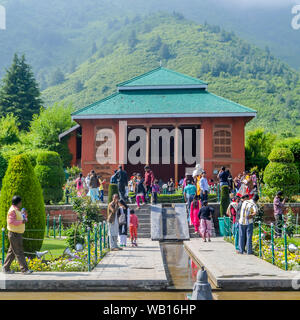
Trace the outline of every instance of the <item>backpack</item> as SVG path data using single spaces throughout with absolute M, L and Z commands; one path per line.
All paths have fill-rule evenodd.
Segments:
M 122 209 L 121 214 L 119 217 L 119 225 L 126 225 L 126 216 L 123 210 Z
M 111 184 L 117 184 L 118 181 L 117 180 L 116 174 L 114 174 L 111 178 Z

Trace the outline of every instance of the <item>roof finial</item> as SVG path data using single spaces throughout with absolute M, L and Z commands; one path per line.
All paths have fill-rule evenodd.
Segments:
M 160 60 L 160 67 L 162 67 L 162 60 Z

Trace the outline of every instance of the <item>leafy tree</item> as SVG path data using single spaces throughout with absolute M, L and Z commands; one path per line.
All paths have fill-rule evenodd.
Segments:
M 40 92 L 32 71 L 30 66 L 26 62 L 24 54 L 20 58 L 15 53 L 12 64 L 7 71 L 2 81 L 3 85 L 0 89 L 0 116 L 5 116 L 10 113 L 19 119 L 19 125 L 21 129 L 27 129 L 31 120 L 32 120 L 33 115 L 39 112 L 42 102 L 40 98 Z
M 159 53 L 160 57 L 167 60 L 171 58 L 171 54 L 169 48 L 169 46 L 168 45 L 164 43 L 164 45 L 163 43 L 159 51 Z
M 58 153 L 49 151 L 44 151 L 38 153 L 36 160 L 36 165 L 34 171 L 41 185 L 43 192 L 44 200 L 46 204 L 50 204 L 50 202 L 57 203 L 62 200 L 63 196 L 63 190 L 62 188 L 65 181 L 65 175 L 60 157 Z
M 50 81 L 50 85 L 54 86 L 57 85 L 58 85 L 64 82 L 65 81 L 65 77 L 62 71 L 58 68 L 52 73 Z
M 46 109 L 42 109 L 40 115 L 36 115 L 31 123 L 30 128 L 29 136 L 33 147 L 56 152 L 59 153 L 65 167 L 69 166 L 72 156 L 68 150 L 67 141 L 60 142 L 58 139 L 59 134 L 71 128 L 74 124 L 71 118 L 71 114 L 73 110 L 72 105 L 65 106 L 62 102 L 62 104 L 56 104 Z
M 94 55 L 97 51 L 98 50 L 97 46 L 95 42 L 93 42 L 92 49 L 91 50 L 91 54 Z
M 220 35 L 220 41 L 223 42 L 227 42 L 231 40 L 232 39 L 232 35 L 230 33 L 223 30 Z
M 76 81 L 75 85 L 75 89 L 76 93 L 77 93 L 83 90 L 84 88 L 83 83 L 79 80 L 77 81 Z
M 138 43 L 138 39 L 137 39 L 135 30 L 132 30 L 128 39 L 128 45 L 130 49 L 134 49 L 137 43 Z
M 19 142 L 19 131 L 18 126 L 19 124 L 17 119 L 11 112 L 4 117 L 0 118 L 0 147 L 4 145 L 10 145 L 14 143 Z
M 76 71 L 76 66 L 77 68 L 76 63 L 77 62 L 73 59 L 70 64 L 69 71 L 69 73 L 72 73 Z
M 274 148 L 270 154 L 268 158 L 270 162 L 265 169 L 264 174 L 264 180 L 265 184 L 264 188 L 264 192 L 271 200 L 275 195 L 278 190 L 282 190 L 285 196 L 289 197 L 298 193 L 299 189 L 299 173 L 295 164 L 294 163 L 294 158 L 293 154 L 289 149 L 285 148 Z
M 273 134 L 267 132 L 262 128 L 258 128 L 258 129 L 248 132 L 246 139 L 245 152 L 246 168 L 249 169 L 255 166 L 262 170 L 268 163 L 268 157 L 272 149 L 276 136 Z
M 173 10 L 173 15 L 176 19 L 181 20 L 183 20 L 184 19 L 184 15 L 178 12 L 174 11 Z
M 162 45 L 162 41 L 160 36 L 159 35 L 157 36 L 153 39 L 151 41 L 150 51 L 155 52 L 156 52 L 160 49 Z
M 24 240 L 24 251 L 33 253 L 40 250 L 43 240 L 37 240 L 39 239 L 43 239 L 45 231 L 45 220 L 46 220 L 44 203 L 42 191 L 40 184 L 34 173 L 34 171 L 29 159 L 26 155 L 18 155 L 10 160 L 3 182 L 0 199 L 0 228 L 6 228 L 6 223 L 7 213 L 11 205 L 12 198 L 15 194 L 21 196 L 22 200 L 22 206 L 27 209 L 28 217 L 28 223 L 26 223 L 26 229 L 29 231 L 25 231 L 24 236 L 26 238 L 37 239 L 35 240 Z M 6 235 L 6 249 L 8 245 L 7 234 Z

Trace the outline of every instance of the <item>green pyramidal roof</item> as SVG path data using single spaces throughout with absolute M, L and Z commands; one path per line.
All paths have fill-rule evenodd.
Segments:
M 74 120 L 78 119 L 139 118 L 178 117 L 256 117 L 256 111 L 252 109 L 210 93 L 206 90 L 207 84 L 197 79 L 161 67 L 122 83 L 118 84 L 118 92 L 106 98 L 96 102 L 77 111 L 71 115 Z
M 125 90 L 132 86 L 135 89 L 142 88 L 140 89 L 145 89 L 145 87 L 163 88 L 206 88 L 208 84 L 196 78 L 191 77 L 168 69 L 161 67 L 158 68 L 150 71 L 137 77 L 121 83 L 117 85 L 118 89 Z

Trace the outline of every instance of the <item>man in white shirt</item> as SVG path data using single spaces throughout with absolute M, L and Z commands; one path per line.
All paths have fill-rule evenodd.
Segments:
M 250 200 L 245 200 L 242 205 L 240 213 L 239 224 L 239 253 L 242 254 L 247 251 L 247 254 L 253 254 L 252 246 L 253 224 L 253 218 L 258 212 L 258 208 L 256 204 L 258 202 L 259 198 L 258 194 L 254 194 L 253 198 Z M 245 249 L 246 246 L 246 251 Z
M 209 187 L 208 182 L 206 177 L 206 173 L 204 170 L 202 173 L 202 176 L 200 180 L 200 189 L 201 191 L 200 196 L 202 204 L 203 204 L 203 202 L 208 200 L 208 193 Z

